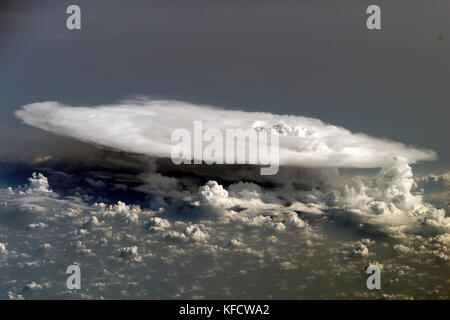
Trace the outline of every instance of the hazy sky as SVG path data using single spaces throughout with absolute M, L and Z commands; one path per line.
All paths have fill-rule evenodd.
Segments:
M 432 166 L 448 167 L 450 153 L 448 149 L 450 104 L 450 3 L 445 1 L 180 1 L 62 1 L 14 1 L 14 5 L 2 4 L 0 12 L 0 96 L 2 136 L 0 145 L 11 144 L 11 137 L 22 127 L 12 112 L 24 104 L 40 101 L 55 100 L 76 105 L 87 104 L 112 103 L 125 98 L 141 95 L 206 103 L 228 108 L 310 116 L 357 131 L 433 149 L 438 153 L 440 161 Z M 365 25 L 367 5 L 380 4 L 382 12 L 382 31 L 368 31 Z M 69 31 L 66 27 L 66 9 L 69 4 L 78 4 L 82 11 L 82 31 Z
M 419 172 L 449 170 L 450 36 L 450 0 L 343 1 L 221 0 L 140 1 L 88 0 L 19 1 L 0 2 L 0 299 L 74 298 L 89 299 L 145 298 L 220 299 L 228 298 L 289 299 L 449 299 L 450 225 L 450 172 L 437 176 Z M 282 166 L 275 176 L 256 175 L 257 166 L 176 166 L 170 161 L 134 155 L 168 156 L 169 145 L 159 154 L 153 154 L 177 124 L 193 123 L 193 118 L 241 128 L 246 124 L 259 130 L 279 129 L 290 154 L 300 167 Z M 298 117 L 260 123 L 253 113 L 198 109 L 197 103 L 225 108 L 313 117 L 350 130 L 435 150 L 441 160 L 411 168 L 407 161 L 431 156 L 384 140 L 372 139 Z M 364 270 L 370 263 L 382 266 L 382 290 L 368 290 Z M 82 268 L 82 290 L 69 291 L 66 285 L 66 267 L 77 262 Z M 66 7 L 78 3 L 82 13 L 82 31 L 66 30 Z M 382 7 L 382 31 L 368 31 L 366 8 L 375 3 Z M 145 109 L 117 102 L 138 96 L 150 97 Z M 167 112 L 166 105 L 151 98 L 177 99 L 189 102 Z M 111 108 L 64 108 L 49 101 L 78 106 L 109 104 Z M 22 124 L 13 112 L 30 103 L 17 115 L 48 132 Z M 361 169 L 336 170 L 340 163 L 358 167 L 381 167 L 365 171 Z M 118 152 L 97 148 L 81 141 L 99 143 Z M 79 140 L 58 137 L 50 132 L 69 135 Z M 296 126 L 306 134 L 294 137 Z M 311 168 L 320 163 L 328 168 Z

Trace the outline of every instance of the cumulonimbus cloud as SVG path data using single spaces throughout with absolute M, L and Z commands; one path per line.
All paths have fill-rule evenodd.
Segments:
M 347 275 L 354 275 L 360 267 L 357 259 L 380 258 L 385 265 L 393 265 L 392 253 L 386 250 L 386 245 L 416 265 L 416 261 L 424 261 L 417 270 L 428 271 L 430 259 L 436 259 L 441 265 L 449 261 L 450 219 L 444 210 L 427 203 L 417 185 L 432 184 L 446 185 L 446 175 L 415 181 L 410 163 L 436 158 L 435 152 L 357 133 L 310 118 L 262 113 L 224 110 L 180 102 L 143 100 L 96 107 L 73 107 L 54 102 L 33 103 L 22 107 L 15 114 L 26 123 L 44 130 L 108 148 L 125 151 L 125 157 L 136 158 L 129 153 L 170 158 L 173 146 L 170 134 L 180 128 L 193 132 L 194 121 L 202 121 L 204 129 L 244 129 L 265 130 L 279 134 L 280 164 L 285 165 L 276 176 L 258 176 L 254 165 L 241 168 L 221 166 L 201 167 L 192 175 L 184 175 L 182 170 L 194 170 L 195 166 L 181 166 L 174 176 L 164 176 L 164 160 L 144 168 L 133 181 L 134 190 L 147 194 L 145 208 L 120 201 L 116 204 L 98 203 L 92 204 L 79 197 L 64 197 L 55 185 L 53 192 L 45 176 L 33 174 L 27 187 L 0 189 L 0 217 L 4 222 L 14 211 L 17 225 L 21 218 L 28 233 L 17 233 L 15 229 L 5 228 L 7 242 L 0 243 L 0 259 L 15 259 L 16 243 L 22 243 L 26 239 L 38 239 L 42 244 L 40 251 L 27 252 L 24 264 L 33 262 L 36 254 L 44 252 L 54 260 L 65 258 L 66 251 L 59 248 L 71 247 L 70 258 L 73 254 L 90 259 L 107 254 L 107 269 L 118 270 L 126 263 L 127 273 L 130 263 L 137 267 L 136 278 L 149 270 L 146 264 L 168 263 L 198 275 L 195 254 L 210 254 L 219 267 L 234 260 L 236 265 L 244 261 L 247 269 L 250 261 L 258 266 L 279 267 L 283 274 L 304 265 L 302 259 L 306 253 L 312 269 L 327 251 L 340 259 L 335 265 L 346 265 Z M 349 236 L 337 241 L 340 230 L 335 234 L 329 224 L 340 223 L 370 237 L 376 234 L 377 240 L 363 239 L 347 246 Z M 339 174 L 338 167 L 381 168 L 375 176 L 349 176 Z M 87 181 L 91 187 L 104 188 L 114 185 L 93 173 Z M 45 228 L 51 229 L 59 237 L 49 242 Z M 17 284 L 8 295 L 13 298 L 20 297 Z M 298 260 L 289 254 L 295 250 L 305 250 Z M 119 230 L 127 237 L 115 237 L 110 230 Z M 435 202 L 445 202 L 446 193 L 440 193 Z M 192 223 L 191 216 L 201 217 L 201 223 Z M 86 269 L 98 267 L 81 260 Z M 220 284 L 221 275 L 215 275 L 214 285 Z M 184 279 L 173 278 L 178 287 Z M 200 182 L 199 176 L 210 181 Z M 429 289 L 436 289 L 430 281 Z
M 171 141 L 171 134 L 176 129 L 183 128 L 192 132 L 194 121 L 202 121 L 204 130 L 211 128 L 218 129 L 224 132 L 227 129 L 262 129 L 279 134 L 280 158 L 280 165 L 307 167 L 343 167 L 366 168 L 383 167 L 397 158 L 405 159 L 409 163 L 426 160 L 434 160 L 436 156 L 435 151 L 407 146 L 401 143 L 373 137 L 360 133 L 353 133 L 344 128 L 328 124 L 317 119 L 298 116 L 279 115 L 268 113 L 250 112 L 226 110 L 176 101 L 141 100 L 139 101 L 127 101 L 114 105 L 107 105 L 92 107 L 72 107 L 56 102 L 44 102 L 28 104 L 16 111 L 16 115 L 27 124 L 57 134 L 71 137 L 83 141 L 119 150 L 159 157 L 170 157 L 172 149 L 175 143 Z

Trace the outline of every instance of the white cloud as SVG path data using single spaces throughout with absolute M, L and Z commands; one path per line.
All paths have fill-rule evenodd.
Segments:
M 168 229 L 171 227 L 170 222 L 166 219 L 165 219 L 158 217 L 151 217 L 149 223 L 147 224 L 149 229 L 153 231 L 159 231 Z
M 352 255 L 354 256 L 361 257 L 365 257 L 369 256 L 369 251 L 367 246 L 361 242 L 358 242 L 357 245 L 357 247 L 353 250 Z
M 52 192 L 52 191 L 49 186 L 47 178 L 40 173 L 37 174 L 33 172 L 32 177 L 28 178 L 29 182 L 30 182 L 28 192 L 38 191 L 43 192 Z
M 142 258 L 138 253 L 138 247 L 136 246 L 131 246 L 129 247 L 124 247 L 119 250 L 119 256 L 123 258 L 130 258 L 134 261 L 138 262 L 142 262 Z
M 6 245 L 4 243 L 0 243 L 0 255 L 6 255 L 7 253 Z
M 170 158 L 172 148 L 171 135 L 174 129 L 182 128 L 192 132 L 194 121 L 203 121 L 204 129 L 212 128 L 221 130 L 238 128 L 245 129 L 266 130 L 280 135 L 280 165 L 308 167 L 356 167 L 363 168 L 380 167 L 392 162 L 394 157 L 401 157 L 412 163 L 422 160 L 433 160 L 436 156 L 433 151 L 409 147 L 397 142 L 374 138 L 360 133 L 352 133 L 344 128 L 328 124 L 316 119 L 297 116 L 286 116 L 264 113 L 223 110 L 205 106 L 200 106 L 178 101 L 162 101 L 142 100 L 124 102 L 120 104 L 94 107 L 71 107 L 55 102 L 45 102 L 29 104 L 16 111 L 16 115 L 27 124 L 58 134 L 72 137 L 87 142 L 119 150 L 159 157 Z
M 187 226 L 184 232 L 187 236 L 196 241 L 206 241 L 209 236 L 207 232 L 203 231 L 202 232 L 201 226 L 194 224 Z

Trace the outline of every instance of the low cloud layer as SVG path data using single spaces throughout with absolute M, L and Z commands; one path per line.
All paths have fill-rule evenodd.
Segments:
M 149 197 L 146 206 L 152 209 L 119 201 L 111 204 L 93 201 L 96 193 L 63 195 L 53 190 L 46 177 L 41 174 L 32 174 L 27 185 L 0 189 L 0 269 L 3 275 L 0 281 L 1 298 L 17 299 L 40 298 L 191 298 L 195 299 L 206 298 L 372 298 L 391 299 L 432 298 L 449 299 L 448 266 L 450 259 L 450 239 L 448 230 L 429 229 L 425 221 L 403 213 L 372 215 L 375 220 L 366 220 L 370 215 L 359 210 L 341 208 L 317 202 L 325 195 L 318 191 L 301 193 L 286 189 L 269 191 L 255 184 L 240 182 L 224 187 L 215 181 L 210 181 L 191 192 L 171 192 L 180 183 L 176 179 L 150 174 L 142 178 L 143 184 L 141 188 Z M 364 269 L 369 263 L 378 264 L 382 271 L 382 290 L 367 290 Z M 82 271 L 81 290 L 68 290 L 65 286 L 67 276 L 63 271 L 71 264 L 78 264 Z M 168 187 L 155 194 L 147 187 L 156 184 Z M 190 206 L 191 215 L 187 216 L 178 210 L 180 201 L 185 208 Z M 391 222 L 381 223 L 390 216 L 397 218 L 395 225 Z M 287 203 L 280 196 L 287 193 L 292 202 Z M 309 203 L 294 199 L 298 197 L 314 199 Z M 97 183 L 96 188 L 106 187 Z M 389 236 L 380 236 L 379 231 Z

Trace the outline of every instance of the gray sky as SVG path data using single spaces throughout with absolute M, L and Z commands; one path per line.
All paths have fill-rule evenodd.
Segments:
M 357 131 L 433 149 L 439 153 L 440 161 L 427 166 L 448 168 L 450 153 L 448 149 L 450 104 L 450 3 L 446 1 L 258 1 L 63 1 L 40 1 L 21 5 L 31 1 L 15 1 L 14 5 L 0 5 L 0 98 L 2 135 L 0 148 L 11 148 L 17 139 L 17 132 L 25 130 L 14 117 L 13 112 L 24 104 L 38 101 L 55 100 L 75 105 L 109 103 L 137 95 L 179 99 L 210 104 L 228 108 L 310 116 Z M 368 31 L 365 26 L 367 5 L 377 3 L 382 8 L 382 31 Z M 79 4 L 82 11 L 82 31 L 67 31 L 65 23 L 67 5 Z

